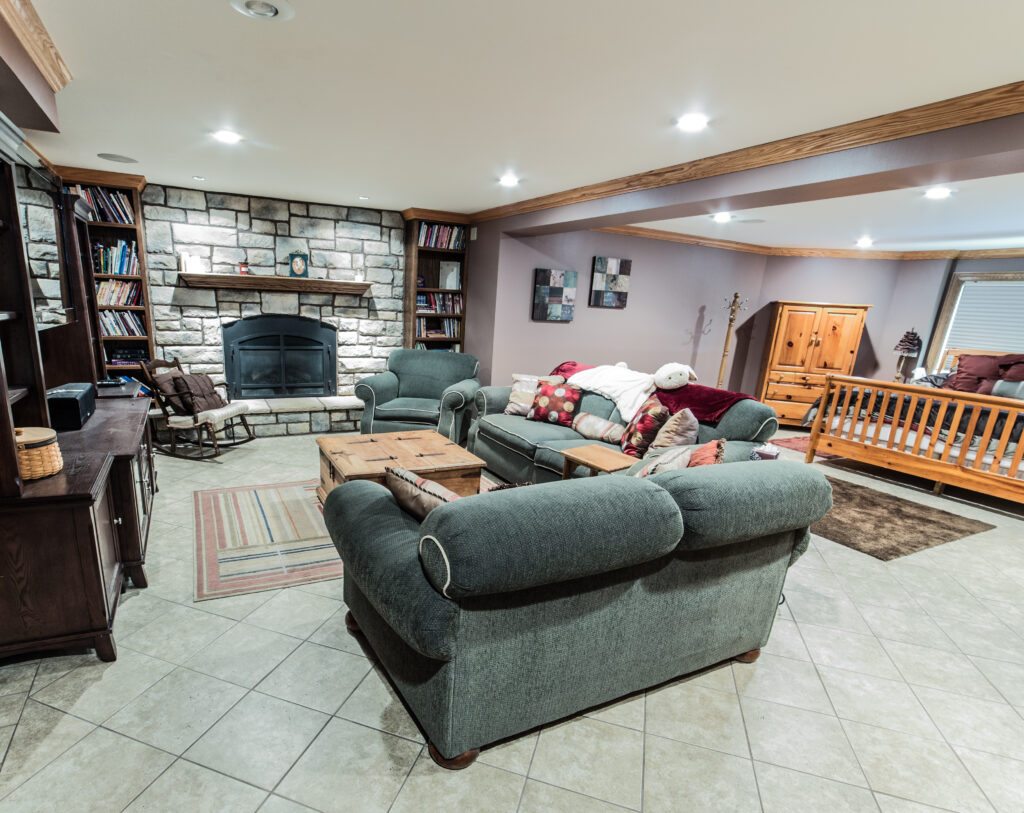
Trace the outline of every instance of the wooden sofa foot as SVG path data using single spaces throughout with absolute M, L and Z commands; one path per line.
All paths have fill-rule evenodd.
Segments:
M 454 770 L 461 770 L 466 768 L 476 760 L 480 753 L 479 749 L 474 749 L 468 750 L 450 759 L 446 759 L 438 752 L 433 743 L 428 743 L 428 751 L 434 762 L 445 769 Z
M 758 659 L 761 653 L 761 649 L 755 649 L 745 653 L 735 656 L 734 660 L 744 663 L 752 663 Z
M 347 611 L 345 618 L 345 625 L 349 632 L 354 633 L 360 632 L 359 626 L 351 611 Z

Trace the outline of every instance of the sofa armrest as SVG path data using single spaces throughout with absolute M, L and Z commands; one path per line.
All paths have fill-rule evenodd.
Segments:
M 489 386 L 480 388 L 475 395 L 475 402 L 479 416 L 503 413 L 508 403 L 512 388 L 511 386 Z
M 371 412 L 376 405 L 392 400 L 397 397 L 399 384 L 397 375 L 389 370 L 361 379 L 355 383 L 354 394 L 362 400 Z
M 472 407 L 476 393 L 480 387 L 479 381 L 473 378 L 463 380 L 451 385 L 444 390 L 441 396 L 438 429 L 439 433 L 457 442 L 463 442 L 468 427 L 467 417 Z
M 676 502 L 682 514 L 685 529 L 680 549 L 694 550 L 739 542 L 787 531 L 803 531 L 826 514 L 832 506 L 831 488 L 822 473 L 802 463 L 777 460 L 773 461 L 749 461 L 689 468 L 652 475 L 649 479 L 666 490 Z
M 597 477 L 504 490 L 460 499 L 434 509 L 422 523 L 419 551 L 427 577 L 440 594 L 452 598 L 510 592 L 585 577 L 649 561 L 674 550 L 683 532 L 678 506 L 664 490 L 647 481 L 629 478 Z
M 324 504 L 324 519 L 333 541 L 343 561 L 346 579 L 352 578 L 384 620 L 411 647 L 424 656 L 440 660 L 450 660 L 458 612 L 457 606 L 444 598 L 425 580 L 415 544 L 419 538 L 419 523 L 399 507 L 388 489 L 371 481 L 355 480 L 331 490 Z
M 779 426 L 775 411 L 769 405 L 750 399 L 744 399 L 732 405 L 714 426 L 702 425 L 701 437 L 703 441 L 717 438 L 725 438 L 729 440 L 764 442 L 770 439 L 776 432 Z

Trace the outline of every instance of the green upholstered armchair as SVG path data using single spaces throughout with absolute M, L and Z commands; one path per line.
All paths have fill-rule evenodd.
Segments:
M 361 422 L 361 432 L 365 434 L 393 432 L 432 428 L 452 440 L 463 444 L 468 431 L 470 410 L 480 385 L 477 377 L 480 363 L 474 356 L 462 353 L 409 349 L 399 349 L 390 354 L 385 372 L 359 380 L 355 386 L 355 393 L 365 404 Z
M 535 485 L 461 498 L 432 510 L 422 523 L 402 510 L 386 487 L 367 481 L 352 481 L 335 488 L 325 500 L 324 519 L 344 563 L 344 591 L 349 629 L 360 631 L 426 734 L 433 759 L 446 768 L 465 767 L 483 746 L 733 657 L 750 662 L 769 639 L 788 567 L 808 548 L 808 527 L 831 508 L 831 487 L 815 468 L 787 461 L 749 461 L 679 470 L 644 478 L 605 476 Z

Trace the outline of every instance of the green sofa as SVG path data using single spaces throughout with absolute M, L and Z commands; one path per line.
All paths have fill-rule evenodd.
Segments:
M 350 630 L 359 629 L 428 738 L 432 757 L 444 767 L 465 767 L 483 746 L 731 658 L 752 660 L 769 638 L 788 567 L 808 547 L 808 527 L 831 507 L 831 490 L 825 478 L 811 467 L 787 461 L 745 462 L 672 471 L 646 478 L 596 477 L 504 490 L 463 498 L 433 510 L 422 523 L 400 509 L 388 489 L 368 481 L 351 481 L 331 491 L 324 505 L 325 521 L 345 566 L 344 591 Z
M 486 461 L 488 470 L 509 482 L 550 482 L 561 478 L 564 462 L 561 450 L 595 443 L 617 450 L 619 446 L 585 438 L 570 428 L 528 420 L 524 417 L 503 414 L 512 388 L 491 386 L 478 389 L 475 399 L 478 415 L 469 431 L 467 449 Z M 747 399 L 735 403 L 716 424 L 701 423 L 697 443 L 704 443 L 722 437 L 735 442 L 726 444 L 726 460 L 730 462 L 749 459 L 752 448 L 772 437 L 778 429 L 777 416 L 772 408 L 758 401 Z M 625 425 L 614 403 L 600 395 L 585 390 L 578 409 Z M 574 471 L 574 476 L 589 476 L 589 469 L 581 466 Z

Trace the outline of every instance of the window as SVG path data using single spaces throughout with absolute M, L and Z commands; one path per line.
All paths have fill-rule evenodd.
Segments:
M 955 273 L 941 311 L 934 336 L 942 338 L 941 345 L 932 345 L 929 355 L 929 367 L 934 370 L 947 369 L 953 360 L 947 357 L 949 350 L 964 350 L 1024 352 L 1024 273 L 1010 272 L 973 273 Z

